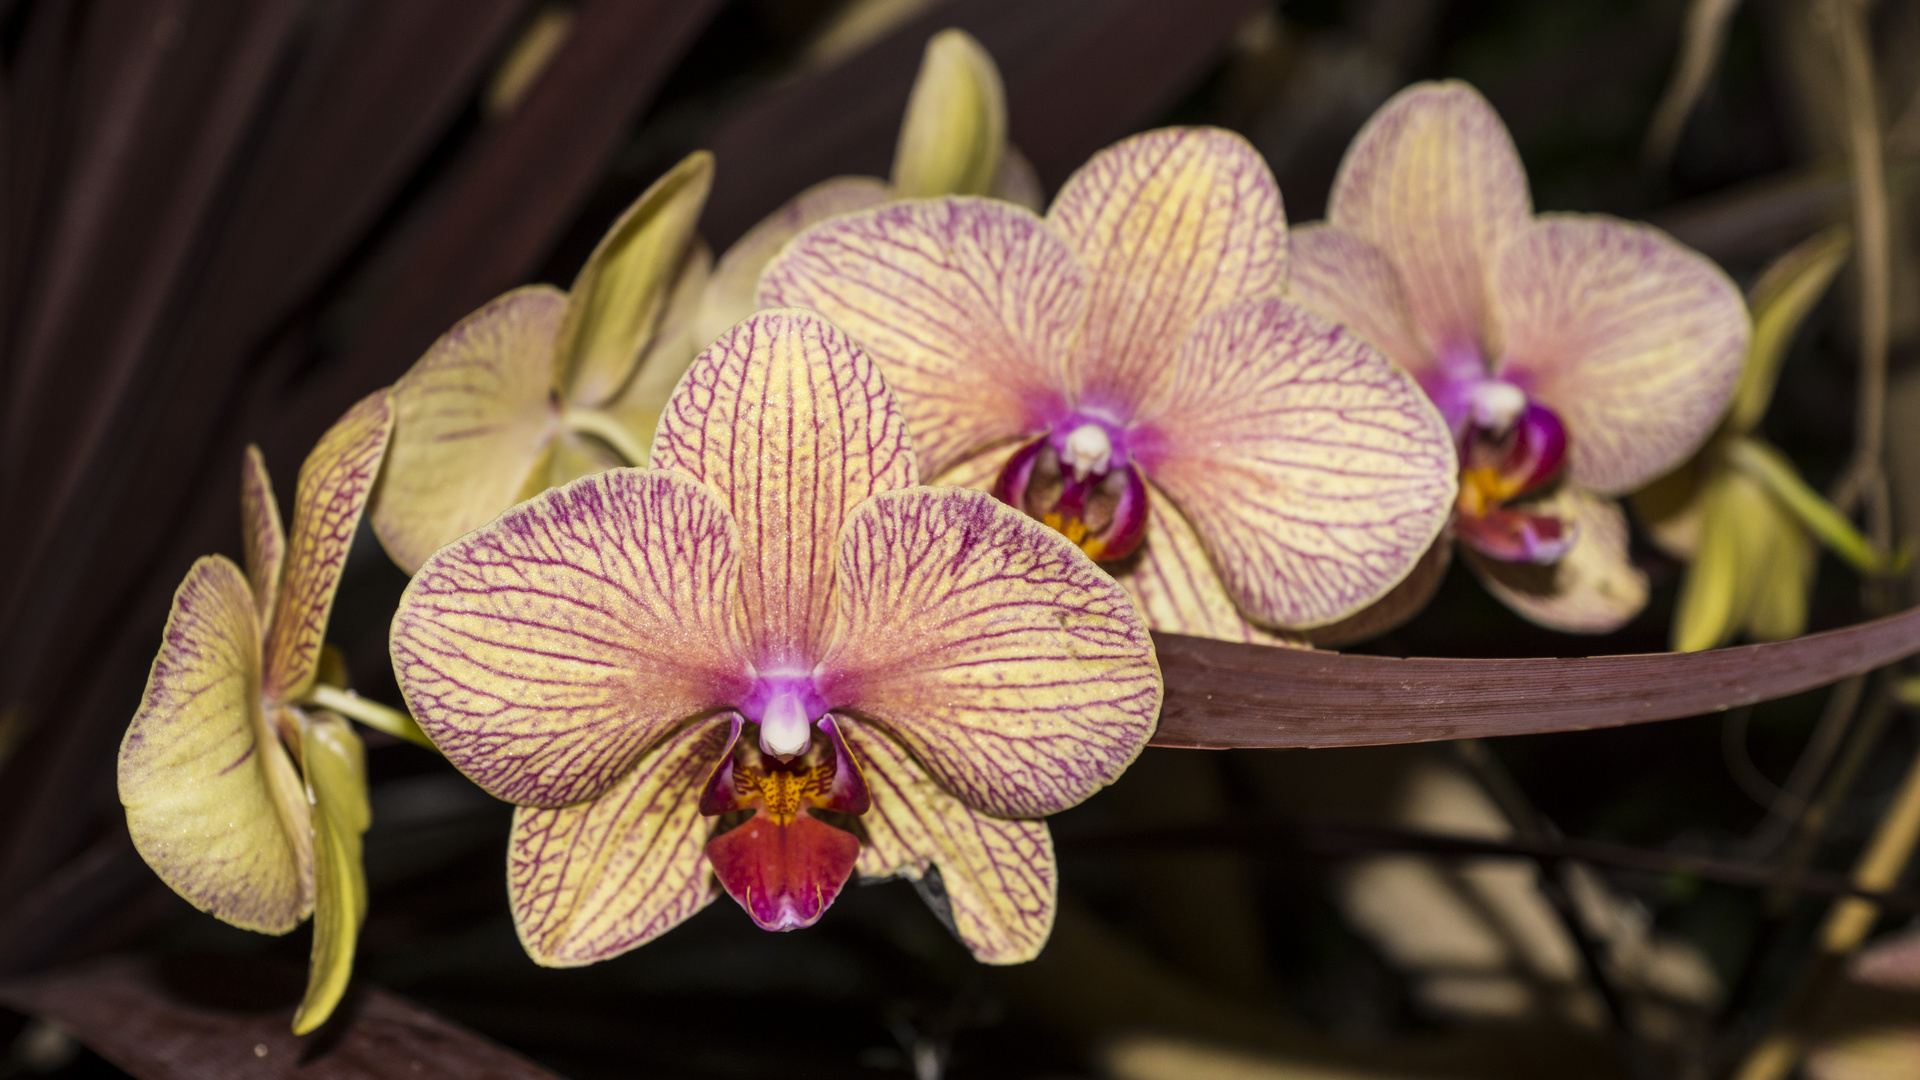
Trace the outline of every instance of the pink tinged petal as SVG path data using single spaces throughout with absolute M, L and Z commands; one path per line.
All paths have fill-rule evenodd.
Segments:
M 996 174 L 988 194 L 993 197 L 1038 212 L 1043 209 L 1046 201 L 1044 188 L 1033 165 L 1015 146 L 1008 144 L 1003 148 Z
M 286 537 L 264 459 L 257 446 L 249 445 L 243 459 L 241 488 L 242 536 L 246 572 L 255 600 L 256 611 L 263 625 L 270 622 L 278 593 L 286 549 Z
M 1524 169 L 1504 124 L 1483 97 L 1465 82 L 1447 81 L 1410 86 L 1383 105 L 1354 139 L 1340 167 L 1330 199 L 1329 222 L 1373 244 L 1398 268 L 1407 303 L 1429 354 L 1440 357 L 1465 353 L 1487 356 L 1499 337 L 1487 297 L 1493 259 L 1504 239 L 1525 227 L 1532 211 Z
M 1166 396 L 1143 410 L 1142 422 L 1156 435 L 1137 455 L 1152 480 L 1178 505 L 1208 549 L 1234 601 L 1255 621 L 1297 630 L 1336 622 L 1378 599 L 1406 577 L 1446 523 L 1457 491 L 1457 460 L 1446 424 L 1413 379 L 1352 333 L 1289 301 L 1274 299 L 1237 305 L 1205 320 L 1175 360 L 1175 382 Z
M 866 765 L 874 806 L 861 820 L 868 838 L 860 853 L 858 869 L 863 878 L 906 877 L 916 882 L 940 916 L 980 962 L 1011 965 L 1033 959 L 1048 940 L 1057 904 L 1058 873 L 1049 832 L 1043 821 L 1002 819 L 979 812 L 948 792 L 904 746 L 861 723 L 846 724 L 847 738 Z
M 260 634 L 252 589 L 239 567 L 217 555 L 199 560 L 179 587 L 142 700 L 120 746 L 117 784 L 135 849 L 165 882 L 194 906 L 238 927 L 268 933 L 286 933 L 303 919 L 314 904 L 309 808 L 293 763 L 271 729 L 260 700 Z
M 1560 560 L 1575 542 L 1576 534 L 1572 524 L 1553 514 L 1536 512 L 1524 506 L 1514 507 L 1492 507 L 1480 515 L 1460 514 L 1455 524 L 1459 539 L 1481 554 L 1505 562 L 1550 565 Z
M 1573 532 L 1573 544 L 1552 566 L 1502 561 L 1486 557 L 1469 546 L 1461 554 L 1491 592 L 1522 617 L 1551 629 L 1572 633 L 1608 633 L 1626 624 L 1646 606 L 1648 580 L 1628 559 L 1628 529 L 1624 513 L 1616 502 L 1595 496 L 1568 481 L 1550 497 L 1523 506 L 1569 523 Z
M 1401 626 L 1425 609 L 1444 580 L 1452 559 L 1454 544 L 1452 537 L 1443 532 L 1408 576 L 1379 600 L 1343 620 L 1308 632 L 1307 636 L 1314 647 L 1336 649 L 1378 637 Z
M 536 963 L 554 967 L 580 966 L 607 959 L 652 940 L 700 910 L 718 895 L 703 854 L 713 823 L 698 811 L 697 798 L 727 743 L 728 723 L 716 717 L 685 725 L 663 736 L 614 786 L 590 802 L 553 809 L 521 807 L 516 811 L 510 838 L 508 872 L 509 900 L 520 941 Z
M 374 529 L 394 562 L 411 574 L 435 549 L 489 522 L 524 495 L 545 488 L 545 460 L 558 426 L 551 397 L 555 338 L 567 305 L 566 295 L 548 286 L 532 286 L 508 292 L 466 317 L 440 338 L 393 388 L 395 423 L 389 457 L 371 508 Z
M 523 805 L 560 806 L 596 797 L 614 785 L 659 738 L 689 718 L 721 706 L 745 690 L 750 675 L 737 647 L 735 586 L 739 541 L 733 521 L 711 492 L 682 476 L 623 468 L 588 477 L 513 508 L 492 524 L 437 551 L 410 583 L 395 615 L 391 643 L 395 672 L 412 713 L 435 744 L 456 766 L 492 795 Z
M 757 224 L 731 246 L 715 266 L 704 293 L 694 328 L 696 347 L 704 347 L 757 309 L 756 296 L 762 272 L 790 240 L 818 222 L 885 203 L 893 196 L 888 185 L 876 177 L 844 176 L 827 179 L 801 192 Z
M 803 810 L 783 825 L 765 811 L 756 812 L 747 822 L 708 841 L 706 855 L 720 883 L 763 930 L 786 931 L 812 926 L 831 904 L 852 873 L 861 845 L 854 835 L 824 823 Z
M 1153 730 L 1161 700 L 1161 683 L 1147 627 L 1120 587 L 1065 538 L 980 492 L 921 488 L 881 495 L 854 513 L 842 532 L 836 584 L 840 639 L 820 665 L 820 692 L 840 711 L 882 726 L 920 758 L 938 781 L 977 810 L 1001 816 L 1034 817 L 1066 809 L 1113 780 L 1138 753 Z
M 298 477 L 292 528 L 280 594 L 266 641 L 262 692 L 271 701 L 297 700 L 312 685 L 334 596 L 351 543 L 381 466 L 394 420 L 387 389 L 365 397 L 337 421 L 321 438 L 303 464 Z
M 761 312 L 734 327 L 695 361 L 663 416 L 652 450 L 652 465 L 693 476 L 717 494 L 739 524 L 742 601 L 755 664 L 793 662 L 818 654 L 829 616 L 835 540 L 848 513 L 873 494 L 915 484 L 917 475 L 905 425 L 875 364 L 842 333 L 813 312 L 786 310 Z
M 912 430 L 923 473 L 931 476 L 992 443 L 1037 431 L 1065 398 L 1065 361 L 1087 310 L 1083 273 L 1065 243 L 1029 210 L 979 198 L 949 198 L 894 204 L 825 222 L 800 236 L 770 265 L 760 284 L 762 306 L 791 305 L 819 311 L 878 359 Z
M 1402 288 L 1399 272 L 1381 250 L 1355 234 L 1322 222 L 1290 230 L 1291 261 L 1288 296 L 1352 330 L 1407 371 L 1424 380 L 1436 380 L 1442 375 L 1433 356 L 1427 351 Z
M 1496 300 L 1507 338 L 1500 373 L 1530 383 L 1531 393 L 1559 413 L 1571 436 L 1570 473 L 1579 483 L 1600 494 L 1621 494 L 1648 482 L 1688 457 L 1715 427 L 1738 381 L 1751 326 L 1738 289 L 1715 264 L 1651 227 L 1598 216 L 1544 215 L 1506 246 L 1498 263 Z
M 1229 640 L 1296 648 L 1305 644 L 1297 636 L 1249 621 L 1234 603 L 1206 551 L 1184 516 L 1165 496 L 1149 487 L 1150 507 L 1147 536 L 1137 557 L 1114 568 L 1115 574 L 1153 630 Z

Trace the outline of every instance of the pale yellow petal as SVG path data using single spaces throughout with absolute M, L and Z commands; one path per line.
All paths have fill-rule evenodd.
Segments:
M 1557 492 L 1537 505 L 1539 511 L 1561 516 L 1572 524 L 1577 534 L 1572 548 L 1553 566 L 1500 562 L 1463 547 L 1464 557 L 1490 591 L 1520 615 L 1540 625 L 1567 633 L 1607 633 L 1622 627 L 1645 607 L 1649 586 L 1646 578 L 1628 558 L 1628 526 L 1618 503 L 1587 492 L 1571 482 L 1564 482 Z
M 1713 448 L 1712 444 L 1691 460 L 1632 494 L 1627 501 L 1656 547 L 1673 558 L 1684 560 L 1692 558 L 1699 542 L 1701 523 L 1700 497 L 1703 473 L 1711 467 Z
M 315 711 L 307 716 L 301 742 L 308 797 L 313 808 L 315 867 L 314 927 L 308 986 L 293 1021 L 294 1034 L 304 1034 L 324 1024 L 343 995 L 351 977 L 357 937 L 367 909 L 367 889 L 362 857 L 362 837 L 371 822 L 364 749 L 348 722 L 331 713 Z
M 1204 548 L 1183 515 L 1163 495 L 1150 487 L 1150 516 L 1147 537 L 1139 555 L 1110 567 L 1154 630 L 1234 641 L 1300 647 L 1306 643 L 1297 635 L 1252 623 L 1235 606 Z
M 897 198 L 987 194 L 998 174 L 1001 155 L 1006 142 L 1006 104 L 999 73 L 987 51 L 970 35 L 958 29 L 947 29 L 929 40 L 905 113 L 893 162 L 892 185 Z
M 277 503 L 263 456 L 257 446 L 249 445 L 243 458 L 241 491 L 242 537 L 246 572 L 254 594 L 256 609 L 263 626 L 270 623 L 277 598 L 286 550 L 286 538 Z
M 620 395 L 606 406 L 606 411 L 627 428 L 640 448 L 649 448 L 661 413 L 693 359 L 711 341 L 699 340 L 696 326 L 711 273 L 712 254 L 703 241 L 691 244 L 660 325 L 639 366 Z M 642 468 L 649 462 L 642 460 L 631 463 Z

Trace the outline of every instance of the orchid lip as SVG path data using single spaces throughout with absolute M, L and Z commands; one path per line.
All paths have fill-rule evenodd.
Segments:
M 1129 432 L 1109 418 L 1082 410 L 1062 414 L 1051 428 L 1015 451 L 1004 465 L 993 490 L 996 497 L 1066 536 L 1095 561 L 1116 562 L 1132 554 L 1144 540 L 1150 507 L 1144 476 L 1129 450 Z

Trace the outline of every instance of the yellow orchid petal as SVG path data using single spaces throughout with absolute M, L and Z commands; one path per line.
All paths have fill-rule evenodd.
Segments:
M 1851 249 L 1850 232 L 1843 226 L 1835 226 L 1811 237 L 1776 259 L 1756 282 L 1749 298 L 1753 327 L 1746 362 L 1724 425 L 1731 433 L 1742 435 L 1752 432 L 1763 417 L 1772 398 L 1781 362 L 1801 325 L 1844 264 Z
M 1817 550 L 1814 539 L 1789 512 L 1775 501 L 1768 500 L 1765 522 L 1757 534 L 1767 544 L 1758 577 L 1755 581 L 1745 629 L 1751 639 L 1757 641 L 1786 640 L 1805 633 L 1810 598 L 1817 561 Z
M 575 278 L 559 333 L 553 384 L 565 402 L 589 406 L 601 406 L 625 385 L 659 323 L 712 183 L 713 157 L 706 151 L 695 151 L 649 187 L 610 228 Z
M 241 498 L 243 552 L 247 576 L 254 594 L 256 609 L 263 626 L 270 623 L 278 594 L 285 556 L 286 538 L 277 504 L 263 456 L 257 446 L 249 445 L 243 460 Z
M 1674 651 L 1697 651 L 1718 647 L 1730 642 L 1745 620 L 1750 579 L 1743 579 L 1742 539 L 1741 496 L 1757 492 L 1757 484 L 1745 480 L 1731 470 L 1722 470 L 1705 485 L 1700 498 L 1700 523 L 1697 543 L 1680 588 L 1671 630 L 1671 643 Z
M 548 487 L 547 456 L 558 422 L 550 397 L 555 336 L 567 301 L 563 293 L 546 286 L 531 286 L 507 292 L 465 318 L 442 336 L 393 388 L 395 425 L 388 459 L 372 505 L 373 527 L 393 561 L 410 574 L 435 550 L 491 520 L 508 507 Z
M 1698 547 L 1701 525 L 1701 501 L 1703 472 L 1712 466 L 1703 463 L 1715 460 L 1712 443 L 1692 460 L 1631 494 L 1628 501 L 1653 542 L 1663 552 L 1676 559 L 1691 559 Z
M 599 440 L 585 437 L 575 431 L 564 431 L 554 438 L 549 454 L 544 459 L 545 467 L 535 478 L 542 481 L 538 490 L 528 491 L 527 497 L 538 494 L 540 490 L 563 486 L 581 477 L 596 474 L 625 464 L 624 459 Z
M 1044 821 L 1000 818 L 981 813 L 944 790 L 901 744 L 851 719 L 840 727 L 851 750 L 863 764 L 873 806 L 861 819 L 867 834 L 855 869 L 864 878 L 906 877 L 920 884 L 937 912 L 979 961 L 991 964 L 1019 964 L 1037 956 L 1049 936 L 1057 903 L 1058 874 L 1049 831 Z M 937 891 L 927 878 L 937 869 Z
M 1163 494 L 1149 486 L 1150 514 L 1147 537 L 1135 562 L 1116 566 L 1116 575 L 1153 629 L 1224 640 L 1297 647 L 1305 643 L 1298 637 L 1250 622 L 1235 605 L 1205 549 L 1184 516 Z
M 653 939 L 700 910 L 719 895 L 703 852 L 714 822 L 698 813 L 699 794 L 728 744 L 729 724 L 718 717 L 690 723 L 663 738 L 614 786 L 593 801 L 552 809 L 521 807 L 515 812 L 509 848 L 508 889 L 516 929 L 527 954 L 544 967 L 572 967 L 604 960 Z
M 314 927 L 308 987 L 293 1019 L 294 1034 L 311 1032 L 326 1021 L 344 993 L 351 976 L 357 936 L 367 910 L 367 888 L 362 856 L 362 836 L 371 823 L 363 745 L 345 720 L 327 711 L 310 712 L 302 729 L 303 766 L 312 813 L 315 861 Z
M 1865 576 L 1887 573 L 1889 560 L 1882 556 L 1848 518 L 1809 485 L 1781 451 L 1755 439 L 1741 438 L 1728 441 L 1726 448 L 1726 462 L 1763 485 L 1773 497 L 1831 550 Z
M 606 405 L 606 412 L 626 427 L 639 447 L 649 450 L 658 419 L 672 393 L 694 359 L 711 340 L 698 340 L 697 323 L 710 279 L 712 256 L 704 241 L 695 240 L 685 258 L 659 326 L 634 375 L 618 396 Z M 629 464 L 642 468 L 648 464 L 647 457 Z
M 989 54 L 971 35 L 955 28 L 937 33 L 926 46 L 922 64 L 907 105 L 893 163 L 892 186 L 897 198 L 987 194 L 997 176 L 1006 139 L 1006 105 L 1000 76 Z
M 388 391 L 383 389 L 361 400 L 323 435 L 302 465 L 298 479 L 286 569 L 266 640 L 262 692 L 271 701 L 294 701 L 312 685 L 332 603 L 352 539 L 377 478 L 394 420 Z
M 118 756 L 118 787 L 135 847 L 157 875 L 192 905 L 238 927 L 273 934 L 287 933 L 305 917 L 313 902 L 308 810 L 298 775 L 262 709 L 260 633 L 253 595 L 246 577 L 231 561 L 214 555 L 197 561 L 177 591 L 141 705 L 123 739 Z
M 731 246 L 716 265 L 705 291 L 693 331 L 698 345 L 704 347 L 761 306 L 755 301 L 762 272 L 788 242 L 815 224 L 843 214 L 880 205 L 893 197 L 889 185 L 875 177 L 843 176 L 825 180 L 801 192 L 757 224 Z
M 1554 494 L 1529 508 L 1560 517 L 1572 524 L 1576 534 L 1572 548 L 1553 566 L 1501 562 L 1464 547 L 1462 554 L 1488 589 L 1517 613 L 1539 625 L 1569 633 L 1608 633 L 1622 626 L 1645 608 L 1649 586 L 1645 577 L 1628 558 L 1628 529 L 1625 516 L 1616 502 L 1595 495 L 1565 481 Z
M 1439 589 L 1452 562 L 1454 543 L 1451 534 L 1444 532 L 1429 548 L 1406 578 L 1379 600 L 1341 621 L 1306 632 L 1304 636 L 1314 647 L 1336 649 L 1377 637 L 1401 626 L 1425 609 Z

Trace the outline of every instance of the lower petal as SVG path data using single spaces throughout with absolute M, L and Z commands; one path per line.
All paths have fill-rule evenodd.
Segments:
M 1298 636 L 1256 624 L 1245 617 L 1232 600 L 1198 537 L 1172 502 L 1149 485 L 1150 507 L 1146 541 L 1136 558 L 1111 568 L 1154 630 L 1225 640 L 1294 647 L 1306 645 Z
M 1648 580 L 1628 559 L 1628 527 L 1620 505 L 1565 482 L 1555 494 L 1537 504 L 1539 510 L 1562 518 L 1572 525 L 1576 536 L 1570 549 L 1553 566 L 1499 561 L 1466 547 L 1461 554 L 1490 591 L 1521 616 L 1546 628 L 1572 633 L 1607 633 L 1622 627 L 1645 607 L 1648 591 Z
M 832 903 L 854 869 L 860 846 L 855 835 L 825 823 L 803 810 L 783 826 L 765 812 L 758 812 L 743 825 L 714 837 L 706 845 L 706 855 L 720 883 L 761 928 L 772 931 L 800 929 L 814 924 Z
M 1450 533 L 1444 533 L 1434 543 L 1406 579 L 1378 601 L 1340 622 L 1308 631 L 1306 636 L 1314 647 L 1336 649 L 1372 639 L 1396 629 L 1424 610 L 1441 585 L 1452 562 L 1454 539 Z

